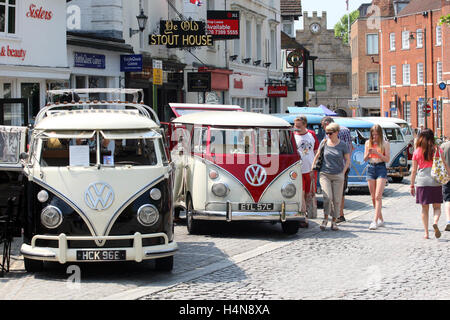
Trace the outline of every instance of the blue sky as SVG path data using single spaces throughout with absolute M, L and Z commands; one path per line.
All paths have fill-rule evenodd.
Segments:
M 332 29 L 341 17 L 347 13 L 346 8 L 346 0 L 302 0 L 302 10 L 310 12 L 314 11 L 318 11 L 319 17 L 322 11 L 327 11 L 327 25 L 328 29 Z M 349 0 L 349 10 L 352 11 L 356 10 L 361 4 L 366 3 L 371 3 L 371 0 Z M 300 21 L 296 23 L 296 29 L 303 29 L 303 21 L 300 17 Z

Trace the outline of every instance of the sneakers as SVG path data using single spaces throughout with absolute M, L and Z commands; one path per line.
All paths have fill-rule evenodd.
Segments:
M 374 221 L 370 224 L 369 229 L 370 230 L 376 230 L 377 228 L 377 223 Z
M 377 228 L 382 227 L 386 226 L 385 225 L 383 220 L 382 220 L 378 222 L 377 223 Z
M 336 223 L 339 223 L 347 221 L 346 220 L 344 216 L 340 216 L 336 219 Z

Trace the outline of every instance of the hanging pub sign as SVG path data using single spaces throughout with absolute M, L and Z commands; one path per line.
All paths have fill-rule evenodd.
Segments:
M 288 93 L 288 86 L 284 85 L 269 85 L 268 88 L 268 92 L 267 97 L 287 97 Z
M 189 72 L 187 74 L 188 88 L 188 92 L 210 92 L 211 90 L 211 72 Z
M 190 21 L 186 20 L 182 21 L 174 20 L 161 20 L 160 25 L 160 34 L 158 35 L 154 34 L 149 36 L 149 45 L 166 45 L 167 48 L 199 47 L 200 46 L 213 46 L 213 40 L 212 36 L 206 33 L 206 26 L 205 22 L 199 21 Z
M 239 11 L 229 11 L 207 10 L 207 25 L 208 33 L 213 36 L 213 40 L 220 40 L 239 39 L 240 33 L 240 20 Z

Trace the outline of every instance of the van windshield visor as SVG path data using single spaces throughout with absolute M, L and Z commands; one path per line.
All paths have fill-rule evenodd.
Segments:
M 66 139 L 90 139 L 94 137 L 95 133 L 95 131 L 48 131 L 50 132 L 46 132 L 42 133 L 43 138 Z
M 160 134 L 153 130 L 138 131 L 132 130 L 134 131 L 128 130 L 114 131 L 110 131 L 102 130 L 104 131 L 100 131 L 104 139 L 114 140 L 129 139 L 153 139 L 162 138 L 161 134 Z

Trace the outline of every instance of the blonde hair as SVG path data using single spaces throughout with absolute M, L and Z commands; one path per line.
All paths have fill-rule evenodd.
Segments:
M 376 124 L 370 129 L 369 147 L 372 148 L 375 142 L 380 148 L 382 153 L 384 154 L 385 150 L 383 136 L 383 131 L 380 125 Z M 374 141 L 373 134 L 373 132 L 376 132 L 378 135 L 378 141 Z
M 340 127 L 339 124 L 333 122 L 333 123 L 328 124 L 325 129 L 326 130 L 331 130 L 335 132 L 339 132 L 340 131 Z

